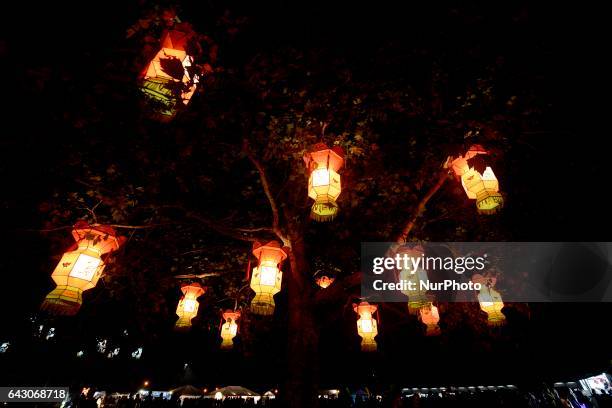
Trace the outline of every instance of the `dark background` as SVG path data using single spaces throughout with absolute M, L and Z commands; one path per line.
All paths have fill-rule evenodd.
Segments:
M 139 317 L 130 298 L 87 304 L 97 296 L 105 298 L 104 289 L 96 288 L 85 296 L 86 304 L 77 318 L 49 320 L 35 314 L 39 303 L 51 287 L 52 256 L 62 252 L 68 243 L 67 230 L 59 243 L 36 231 L 46 222 L 40 208 L 72 175 L 61 175 L 62 160 L 86 138 L 101 150 L 124 143 L 132 135 L 113 132 L 117 121 L 138 115 L 138 106 L 127 101 L 115 106 L 113 98 L 85 99 L 83 90 L 102 85 L 112 93 L 134 86 L 128 69 L 124 78 L 105 74 L 105 63 L 116 58 L 125 58 L 125 31 L 149 4 L 127 2 L 78 2 L 12 3 L 5 8 L 0 49 L 4 73 L 5 103 L 0 157 L 2 227 L 0 341 L 11 341 L 12 351 L 0 357 L 1 384 L 94 384 L 115 389 L 135 389 L 147 378 L 158 388 L 192 382 L 204 386 L 239 384 L 263 390 L 283 384 L 286 365 L 284 354 L 285 315 L 277 314 L 271 324 L 266 324 L 251 353 L 216 351 L 216 321 L 213 315 L 189 334 L 172 333 L 172 316 L 154 328 L 155 334 L 130 329 Z M 519 82 L 545 102 L 539 122 L 505 153 L 514 157 L 512 165 L 502 167 L 498 175 L 511 200 L 494 225 L 515 241 L 610 241 L 608 132 L 598 124 L 603 108 L 604 81 L 600 77 L 605 56 L 596 9 L 555 4 L 464 2 L 453 4 L 425 4 L 397 2 L 270 2 L 232 3 L 188 1 L 181 4 L 180 16 L 214 37 L 219 18 L 228 8 L 233 16 L 247 16 L 247 21 L 230 47 L 222 48 L 221 64 L 228 68 L 242 66 L 258 52 L 272 52 L 288 45 L 302 49 L 324 49 L 329 55 L 347 58 L 357 75 L 375 78 L 398 75 L 419 75 L 428 70 L 428 55 L 436 55 L 450 74 L 468 77 L 483 61 L 497 55 L 507 60 L 507 87 Z M 605 371 L 610 365 L 610 304 L 531 304 L 528 314 L 508 312 L 508 325 L 498 334 L 459 328 L 439 338 L 426 338 L 402 305 L 385 305 L 381 314 L 380 354 L 360 354 L 354 327 L 355 315 L 350 308 L 315 311 L 322 321 L 320 343 L 320 384 L 333 386 L 342 384 L 459 385 L 525 384 L 572 379 Z M 67 124 L 90 105 L 110 112 L 105 124 L 85 133 Z M 93 351 L 95 337 L 105 337 L 121 347 L 121 355 L 111 361 Z M 38 324 L 57 328 L 57 336 L 49 341 L 33 336 Z M 131 360 L 125 352 L 143 344 L 144 355 L 141 361 Z M 405 70 L 393 73 L 388 58 L 398 58 Z M 423 60 L 402 61 L 403 55 L 422 52 Z M 171 304 L 180 294 L 172 287 L 165 294 Z M 159 141 L 159 149 L 172 148 L 172 142 Z M 86 349 L 86 358 L 77 360 L 74 353 Z M 283 309 L 283 293 L 279 294 L 276 309 Z M 200 310 L 215 306 L 202 302 Z M 353 237 L 356 242 L 369 237 Z

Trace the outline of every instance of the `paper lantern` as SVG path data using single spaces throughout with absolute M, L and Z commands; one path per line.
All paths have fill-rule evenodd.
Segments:
M 304 154 L 304 160 L 309 173 L 308 192 L 308 196 L 315 200 L 311 210 L 311 218 L 317 221 L 328 221 L 333 220 L 339 210 L 336 201 L 341 192 L 341 178 L 338 172 L 343 165 L 344 161 L 343 157 L 344 155 L 342 148 L 337 146 L 330 149 L 323 143 L 316 144 L 313 150 Z
M 440 328 L 438 324 L 440 319 L 437 307 L 430 302 L 428 305 L 421 308 L 420 311 L 420 316 L 422 323 L 427 326 L 426 335 L 431 336 L 440 335 Z
M 377 351 L 377 344 L 375 338 L 378 333 L 377 324 L 377 320 L 373 317 L 373 313 L 377 311 L 377 306 L 371 305 L 367 302 L 362 302 L 359 304 L 354 304 L 354 311 L 360 316 L 357 322 L 357 327 L 358 335 L 362 338 L 361 345 L 361 350 L 367 352 Z
M 161 48 L 141 73 L 141 89 L 153 111 L 157 114 L 159 119 L 168 120 L 174 116 L 179 106 L 188 104 L 199 83 L 199 75 L 190 71 L 194 61 L 193 57 L 187 54 L 188 43 L 191 39 L 191 35 L 177 30 L 169 30 L 162 35 Z
M 325 275 L 319 275 L 316 279 L 316 281 L 317 285 L 323 289 L 324 289 L 330 286 L 335 280 L 335 279 L 336 278 Z
M 184 284 L 181 288 L 183 295 L 180 300 L 177 307 L 176 313 L 179 317 L 175 326 L 178 329 L 190 328 L 192 319 L 197 316 L 199 307 L 198 297 L 204 294 L 205 290 L 198 283 Z
M 482 173 L 474 167 L 469 165 L 469 161 L 478 156 L 483 156 L 489 153 L 479 145 L 473 145 L 464 156 L 449 160 L 449 167 L 453 170 L 454 174 L 461 179 L 461 182 L 468 198 L 476 200 L 477 211 L 482 214 L 492 214 L 498 211 L 503 205 L 503 198 L 499 191 L 499 183 L 491 167 L 487 165 Z
M 255 314 L 264 315 L 269 315 L 273 314 L 275 305 L 273 296 L 280 291 L 282 280 L 282 272 L 278 266 L 287 258 L 287 254 L 277 241 L 271 241 L 265 244 L 255 243 L 253 251 L 254 256 L 258 259 L 258 266 L 253 268 L 250 285 L 255 293 L 255 297 L 251 300 L 251 309 Z
M 419 313 L 420 309 L 430 304 L 430 300 L 427 294 L 427 290 L 421 288 L 421 281 L 426 283 L 428 280 L 428 275 L 426 270 L 420 266 L 413 272 L 410 267 L 402 269 L 399 275 L 399 279 L 410 283 L 410 287 L 415 289 L 411 290 L 405 289 L 401 291 L 409 298 L 408 307 L 409 313 L 415 315 Z M 416 246 L 412 248 L 402 247 L 396 252 L 401 256 L 405 254 L 410 258 L 421 258 L 425 255 L 422 246 Z M 409 265 L 411 264 L 409 260 Z
M 499 326 L 504 324 L 505 320 L 505 316 L 501 311 L 504 306 L 500 293 L 495 290 L 491 287 L 483 285 L 478 295 L 478 299 L 482 310 L 487 313 L 488 319 L 488 324 L 491 326 Z
M 233 348 L 233 339 L 236 337 L 238 328 L 237 321 L 241 315 L 239 311 L 231 311 L 229 310 L 223 313 L 223 318 L 226 322 L 222 325 L 220 337 L 222 338 L 221 349 L 229 349 Z
M 64 253 L 51 276 L 57 286 L 53 291 L 48 294 L 41 308 L 52 313 L 62 315 L 73 315 L 77 313 L 82 303 L 82 292 L 95 287 L 101 275 L 105 265 L 103 261 L 102 256 L 118 249 L 124 239 L 117 236 L 113 228 L 106 226 L 90 226 L 87 222 L 79 221 L 74 227 L 72 234 L 77 244 L 69 251 Z

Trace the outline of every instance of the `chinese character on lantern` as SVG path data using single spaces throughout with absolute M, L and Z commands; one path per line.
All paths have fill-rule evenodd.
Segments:
M 479 145 L 473 145 L 464 156 L 455 158 L 449 158 L 446 166 L 451 168 L 456 177 L 460 178 L 463 187 L 469 199 L 475 199 L 478 212 L 482 214 L 492 214 L 498 211 L 503 205 L 503 200 L 502 196 L 499 192 L 499 183 L 491 167 L 484 163 L 484 159 L 489 153 Z M 476 166 L 476 162 L 483 162 Z
M 177 307 L 176 313 L 179 317 L 176 323 L 175 327 L 179 329 L 190 327 L 192 318 L 197 317 L 199 306 L 198 298 L 206 292 L 198 283 L 184 284 L 181 288 L 183 295 L 180 300 Z
M 361 350 L 367 352 L 376 351 L 377 345 L 375 338 L 378 333 L 377 322 L 373 315 L 373 313 L 377 311 L 377 306 L 371 305 L 367 302 L 362 302 L 359 304 L 353 304 L 354 310 L 359 316 L 357 323 L 357 327 L 358 335 L 362 338 L 361 345 Z
M 269 315 L 273 314 L 275 305 L 273 296 L 280 291 L 282 280 L 282 272 L 278 266 L 287 258 L 287 254 L 277 241 L 271 241 L 265 244 L 255 243 L 253 251 L 254 256 L 258 259 L 258 266 L 253 268 L 250 285 L 255 293 L 255 297 L 251 300 L 251 309 L 255 314 L 264 315 Z
M 106 226 L 90 226 L 87 222 L 79 221 L 74 227 L 72 234 L 76 242 L 73 248 L 62 256 L 51 276 L 57 286 L 53 291 L 48 294 L 41 308 L 54 314 L 67 315 L 73 315 L 77 313 L 82 303 L 82 292 L 95 287 L 101 275 L 105 265 L 102 259 L 104 255 L 117 250 L 125 239 L 117 236 L 113 228 Z
M 440 335 L 440 328 L 438 324 L 440 319 L 437 307 L 433 303 L 429 303 L 428 305 L 421 308 L 419 313 L 420 313 L 421 322 L 427 326 L 426 335 L 431 336 Z
M 491 326 L 502 326 L 505 322 L 505 315 L 500 311 L 505 307 L 500 293 L 493 289 L 496 282 L 496 278 L 486 278 L 481 275 L 477 274 L 472 277 L 472 282 L 481 284 L 481 288 L 478 295 L 478 300 L 481 308 L 487 315 L 488 324 Z
M 427 272 L 423 267 L 423 262 L 417 263 L 416 259 L 423 258 L 424 254 L 423 248 L 420 245 L 410 248 L 403 246 L 396 251 L 402 257 L 407 256 L 409 261 L 405 263 L 407 267 L 400 270 L 399 279 L 406 282 L 406 288 L 401 292 L 409 298 L 408 309 L 410 314 L 414 315 L 418 314 L 420 309 L 425 306 L 429 305 L 430 301 L 427 295 L 427 290 L 423 289 L 420 282 L 428 283 L 428 276 Z M 417 268 L 413 270 L 412 266 L 416 264 Z
M 193 35 L 176 30 L 168 30 L 162 35 L 161 48 L 143 71 L 141 75 L 141 90 L 147 99 L 148 104 L 162 120 L 170 120 L 177 111 L 178 102 L 187 105 L 195 91 L 200 78 L 193 68 L 194 58 L 187 54 L 188 45 Z
M 317 221 L 328 221 L 333 220 L 339 210 L 336 201 L 341 192 L 341 178 L 338 172 L 343 165 L 344 161 L 343 157 L 344 155 L 342 148 L 337 146 L 330 149 L 323 143 L 316 144 L 311 152 L 307 152 L 304 156 L 304 160 L 309 173 L 308 192 L 308 196 L 315 200 L 311 210 L 311 218 Z
M 240 311 L 231 311 L 229 310 L 223 313 L 223 318 L 225 321 L 221 328 L 221 333 L 220 335 L 222 339 L 221 349 L 231 349 L 233 346 L 233 339 L 236 337 L 238 328 L 237 321 L 240 317 L 241 314 Z

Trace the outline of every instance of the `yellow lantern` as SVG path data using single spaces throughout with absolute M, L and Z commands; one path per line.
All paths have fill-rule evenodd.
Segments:
M 488 324 L 491 326 L 499 326 L 504 324 L 505 320 L 505 316 L 501 311 L 504 306 L 500 293 L 495 290 L 491 287 L 486 285 L 483 285 L 478 295 L 478 299 L 482 310 L 487 313 L 488 319 Z
M 181 290 L 183 294 L 177 306 L 176 313 L 179 317 L 175 326 L 178 329 L 190 328 L 192 319 L 198 315 L 199 303 L 197 299 L 205 293 L 205 290 L 197 283 L 182 285 Z
M 176 105 L 179 100 L 184 105 L 188 104 L 197 87 L 199 80 L 199 75 L 190 73 L 190 69 L 195 59 L 187 53 L 188 44 L 191 39 L 191 35 L 177 30 L 169 30 L 162 35 L 161 48 L 143 71 L 141 75 L 142 82 L 141 90 L 151 103 L 156 113 L 160 114 L 160 119 L 171 119 L 177 111 Z
M 343 157 L 344 153 L 341 147 L 337 146 L 330 149 L 323 143 L 315 145 L 313 151 L 307 152 L 304 156 L 304 160 L 309 173 L 308 196 L 315 200 L 311 210 L 311 218 L 320 222 L 333 220 L 339 210 L 336 201 L 341 192 L 341 178 L 338 172 L 343 165 L 344 161 Z
M 409 297 L 408 307 L 409 313 L 414 315 L 419 313 L 420 309 L 430 304 L 429 298 L 427 295 L 427 290 L 421 288 L 420 281 L 427 282 L 428 278 L 427 271 L 419 263 L 419 267 L 413 271 L 410 267 L 402 269 L 399 276 L 400 280 L 411 282 L 410 286 L 413 290 L 406 289 L 401 292 Z M 402 247 L 398 250 L 398 254 L 402 255 L 405 254 L 410 258 L 421 258 L 425 255 L 422 246 L 416 246 L 412 248 Z
M 220 335 L 222 339 L 221 349 L 229 349 L 233 348 L 233 339 L 236 337 L 238 328 L 237 321 L 241 315 L 239 311 L 229 311 L 229 310 L 223 313 L 223 318 L 225 321 L 221 328 L 221 333 Z
M 422 323 L 427 326 L 426 335 L 429 336 L 440 335 L 440 328 L 438 324 L 440 319 L 437 307 L 433 303 L 429 303 L 429 305 L 425 306 L 420 309 L 420 316 Z
M 282 272 L 278 266 L 287 258 L 287 254 L 277 241 L 271 241 L 265 244 L 255 243 L 253 251 L 254 256 L 258 258 L 258 266 L 253 268 L 250 285 L 255 293 L 255 297 L 251 300 L 251 309 L 255 314 L 264 315 L 271 315 L 274 311 L 275 305 L 273 296 L 280 291 L 282 280 Z
M 479 145 L 473 145 L 463 157 L 459 157 L 449 161 L 451 167 L 456 176 L 460 178 L 464 189 L 468 198 L 476 200 L 477 211 L 482 214 L 492 214 L 498 211 L 503 205 L 503 198 L 499 191 L 499 183 L 491 167 L 487 166 L 482 173 L 475 168 L 470 166 L 468 161 L 479 155 L 486 155 L 489 153 Z
M 367 302 L 362 302 L 359 304 L 354 304 L 354 311 L 360 316 L 357 322 L 357 327 L 358 335 L 362 338 L 361 345 L 361 350 L 367 352 L 377 351 L 377 344 L 375 338 L 378 333 L 377 324 L 377 320 L 373 317 L 373 313 L 377 311 L 377 306 L 371 305 Z
M 48 294 L 41 307 L 42 309 L 56 314 L 67 315 L 73 315 L 77 313 L 82 303 L 82 292 L 95 287 L 101 275 L 105 265 L 103 261 L 102 256 L 118 249 L 123 242 L 123 238 L 117 237 L 113 228 L 106 226 L 90 226 L 87 222 L 81 221 L 74 226 L 72 234 L 76 242 L 74 249 L 64 253 L 51 276 L 57 286 L 53 291 Z

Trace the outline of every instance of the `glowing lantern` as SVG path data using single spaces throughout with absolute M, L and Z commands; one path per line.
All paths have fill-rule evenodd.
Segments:
M 360 317 L 357 322 L 357 327 L 358 335 L 362 338 L 361 345 L 361 350 L 367 352 L 376 351 L 377 345 L 375 338 L 378 333 L 377 325 L 377 321 L 372 315 L 377 310 L 377 306 L 371 305 L 367 302 L 362 302 L 358 305 L 354 304 L 354 310 Z
M 501 311 L 504 306 L 500 293 L 488 286 L 482 286 L 478 298 L 481 309 L 488 315 L 488 322 L 490 326 L 499 326 L 504 324 L 505 320 L 505 316 Z
M 335 217 L 338 211 L 338 207 L 336 201 L 341 192 L 341 178 L 338 172 L 344 163 L 342 147 L 336 146 L 330 149 L 324 143 L 320 143 L 314 146 L 314 150 L 305 154 L 304 159 L 309 173 L 308 196 L 315 200 L 311 210 L 311 218 L 317 221 L 330 221 Z
M 448 161 L 447 167 L 451 167 L 456 176 L 460 178 L 463 187 L 469 199 L 475 199 L 478 212 L 482 214 L 491 214 L 497 212 L 503 204 L 503 199 L 499 191 L 499 183 L 491 167 L 487 166 L 482 173 L 474 167 L 470 166 L 468 161 L 478 156 L 486 155 L 489 153 L 479 145 L 473 145 L 463 157 L 459 157 Z
M 221 347 L 223 349 L 231 349 L 233 346 L 233 340 L 237 334 L 238 326 L 236 322 L 240 316 L 240 311 L 229 311 L 229 310 L 223 313 L 223 319 L 225 319 L 225 323 L 222 325 L 221 332 L 221 336 L 222 340 Z
M 162 120 L 170 120 L 177 111 L 177 101 L 187 106 L 199 83 L 199 75 L 190 71 L 194 61 L 193 57 L 187 54 L 188 43 L 191 39 L 191 35 L 177 30 L 169 30 L 162 35 L 161 48 L 143 71 L 141 75 L 141 89 L 151 106 Z
M 419 264 L 418 268 L 413 271 L 410 267 L 402 269 L 399 276 L 400 280 L 406 281 L 411 283 L 410 286 L 413 290 L 406 289 L 401 292 L 409 297 L 408 307 L 409 313 L 413 315 L 419 313 L 420 309 L 430 304 L 429 298 L 427 295 L 427 290 L 421 288 L 421 281 L 426 283 L 428 280 L 428 275 L 426 270 Z M 410 258 L 418 259 L 423 257 L 424 253 L 421 246 L 416 246 L 413 248 L 402 247 L 397 251 L 402 257 L 404 253 Z M 413 264 L 409 260 L 408 265 Z
M 181 290 L 183 294 L 177 306 L 176 314 L 180 317 L 176 323 L 175 327 L 179 329 L 190 327 L 192 319 L 198 315 L 199 303 L 197 298 L 204 294 L 205 290 L 197 283 L 182 285 Z
M 316 282 L 318 286 L 324 289 L 330 286 L 335 280 L 335 278 L 324 275 L 321 275 L 316 278 Z
M 69 251 L 64 253 L 51 276 L 56 284 L 56 288 L 46 296 L 41 308 L 50 312 L 63 315 L 73 315 L 77 313 L 82 303 L 82 292 L 95 287 L 101 275 L 105 265 L 103 261 L 102 256 L 118 249 L 123 242 L 123 238 L 117 237 L 113 228 L 105 226 L 90 226 L 87 222 L 81 221 L 74 225 L 72 234 L 77 244 Z
M 271 241 L 265 244 L 255 243 L 253 251 L 254 256 L 258 258 L 258 266 L 253 268 L 250 285 L 255 293 L 255 297 L 251 300 L 251 309 L 255 314 L 264 315 L 269 315 L 273 314 L 275 305 L 273 296 L 280 291 L 282 280 L 282 272 L 279 268 L 279 264 L 283 262 L 288 256 L 278 242 Z
M 422 323 L 427 326 L 426 336 L 440 335 L 440 328 L 438 324 L 440 319 L 437 307 L 431 303 L 429 305 L 425 306 L 420 309 L 420 316 Z

